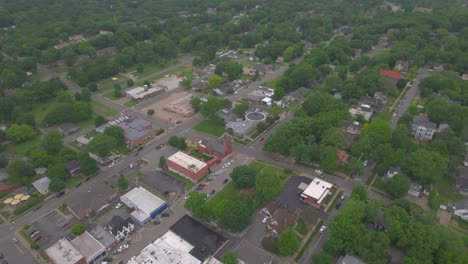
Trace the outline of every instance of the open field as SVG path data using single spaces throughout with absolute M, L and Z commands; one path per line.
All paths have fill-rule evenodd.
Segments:
M 223 120 L 202 120 L 194 126 L 193 127 L 192 129 L 198 132 L 210 135 L 215 137 L 219 137 L 223 134 L 225 130 L 225 126 Z
M 164 109 L 165 106 L 177 100 L 187 97 L 188 94 L 185 92 L 178 92 L 172 94 L 169 96 L 141 109 L 140 108 L 140 113 L 147 114 L 148 109 L 154 109 L 154 114 L 150 117 L 166 122 L 171 123 L 175 123 L 179 121 L 183 122 L 189 119 L 189 117 L 185 117 L 176 113 L 170 112 Z

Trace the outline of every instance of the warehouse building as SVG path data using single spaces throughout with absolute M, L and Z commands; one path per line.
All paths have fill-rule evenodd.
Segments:
M 168 208 L 168 204 L 166 202 L 142 187 L 136 187 L 124 195 L 120 197 L 120 200 L 130 208 L 134 209 L 133 210 L 130 215 L 135 222 L 142 225 L 149 221 L 150 219 L 154 218 Z

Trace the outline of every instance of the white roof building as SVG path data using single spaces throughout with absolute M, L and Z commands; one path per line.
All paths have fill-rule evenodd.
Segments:
M 196 173 L 206 167 L 207 165 L 206 163 L 195 158 L 180 151 L 178 151 L 178 152 L 169 157 L 168 160 L 182 167 L 187 170 L 189 170 L 195 173 Z
M 143 98 L 149 97 L 163 92 L 167 89 L 166 88 L 162 86 L 157 86 L 149 88 L 146 86 L 142 87 L 136 87 L 125 92 L 127 96 L 128 97 L 134 100 L 145 99 Z
M 327 182 L 317 178 L 315 178 L 302 193 L 301 196 L 307 200 L 312 199 L 313 203 L 319 204 L 324 200 L 333 186 L 333 184 Z
M 128 262 L 128 264 L 199 264 L 202 262 L 196 258 L 189 253 L 194 247 L 189 243 L 171 231 L 168 232 L 146 247 L 141 251 L 139 255 L 132 257 Z
M 92 263 L 101 257 L 105 255 L 106 248 L 95 238 L 89 233 L 86 231 L 71 241 L 71 243 L 85 258 L 88 263 Z
M 124 195 L 119 198 L 124 203 L 129 207 L 136 209 L 131 213 L 131 217 L 140 224 L 145 224 L 150 218 L 153 218 L 167 208 L 167 203 L 163 200 L 142 187 L 136 187 Z
M 45 250 L 45 252 L 49 258 L 52 263 L 69 264 L 74 264 L 84 260 L 84 256 L 66 239 L 64 238 L 58 241 L 53 245 Z

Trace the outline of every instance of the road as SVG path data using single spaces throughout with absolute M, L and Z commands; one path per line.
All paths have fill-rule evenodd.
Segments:
M 397 114 L 391 118 L 391 129 L 395 129 L 398 123 L 398 120 L 402 117 L 409 107 L 413 99 L 417 93 L 419 88 L 420 81 L 429 75 L 429 71 L 428 68 L 421 68 L 418 72 L 416 77 L 415 78 L 412 82 L 411 86 L 401 101 L 401 105 L 394 112 Z

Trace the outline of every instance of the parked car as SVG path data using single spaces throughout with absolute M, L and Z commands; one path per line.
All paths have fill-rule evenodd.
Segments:
M 213 195 L 215 192 L 215 190 L 212 190 L 210 193 L 210 195 Z
M 262 223 L 266 223 L 266 222 L 268 219 L 268 217 L 264 217 L 262 221 Z
M 143 150 L 143 147 L 140 147 L 136 150 L 139 151 Z
M 75 185 L 75 189 L 76 188 L 82 185 L 82 182 L 79 182 L 79 183 Z
M 157 225 L 161 224 L 161 221 L 160 220 L 156 220 L 152 223 L 155 225 Z
M 207 178 L 206 181 L 209 182 L 214 180 L 211 178 Z
M 322 175 L 323 174 L 323 170 L 319 169 L 317 169 L 313 171 L 319 175 Z
M 321 226 L 323 227 L 321 227 L 319 232 L 322 233 L 324 233 L 325 229 L 326 231 L 327 226 L 323 225 Z
M 197 186 L 200 187 L 205 187 L 207 185 L 203 183 L 201 183 Z
M 223 184 L 225 184 L 230 180 L 227 179 L 226 178 L 223 182 Z
M 195 191 L 196 189 L 198 191 L 203 189 L 203 187 L 196 187 Z
M 116 206 L 115 208 L 118 209 L 122 207 L 123 205 L 122 201 L 121 203 L 120 201 Z
M 165 148 L 165 144 L 158 144 L 160 145 L 156 146 L 156 150 L 157 148 L 158 150 L 163 148 L 164 146 Z
M 168 213 L 164 213 L 160 215 L 163 217 L 168 217 L 171 215 Z
M 60 197 L 64 195 L 65 193 L 65 191 L 62 191 L 58 193 L 57 192 L 56 197 Z
M 368 160 L 365 160 L 363 164 L 364 167 L 367 166 L 368 162 Z

